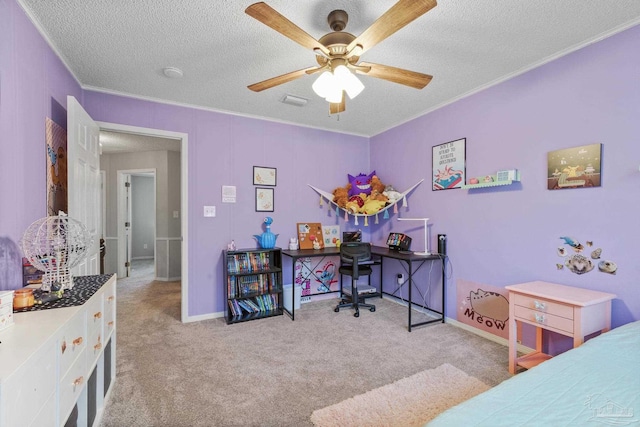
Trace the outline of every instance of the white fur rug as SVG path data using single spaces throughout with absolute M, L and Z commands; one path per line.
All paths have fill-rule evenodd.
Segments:
M 377 426 L 384 427 L 400 426 L 404 427 L 421 426 L 449 408 L 491 388 L 477 379 L 446 363 L 437 368 L 423 371 L 411 376 L 313 412 L 310 421 L 317 427 Z

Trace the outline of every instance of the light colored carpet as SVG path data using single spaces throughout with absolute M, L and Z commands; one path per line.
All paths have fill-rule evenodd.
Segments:
M 408 427 L 421 426 L 445 410 L 491 388 L 477 379 L 446 363 L 437 368 L 424 371 L 322 409 L 314 411 L 311 416 L 312 423 L 318 427 L 358 427 L 362 426 L 375 427 Z
M 228 326 L 221 318 L 185 324 L 180 322 L 180 282 L 153 282 L 153 268 L 149 277 L 135 267 L 131 278 L 117 280 L 117 376 L 100 427 L 188 427 L 207 426 L 303 427 L 312 426 L 310 419 L 312 412 L 423 371 L 448 363 L 492 387 L 508 377 L 508 348 L 448 324 L 435 324 L 407 330 L 407 308 L 387 300 L 371 299 L 377 306 L 376 312 L 362 311 L 359 318 L 354 317 L 351 310 L 332 311 L 338 300 L 315 301 L 304 305 L 296 313 L 295 322 L 285 315 Z M 212 298 L 216 290 L 212 289 L 198 298 Z M 422 320 L 416 312 L 414 322 Z

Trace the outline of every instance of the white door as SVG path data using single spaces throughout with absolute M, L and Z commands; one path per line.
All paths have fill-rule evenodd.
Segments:
M 131 175 L 127 174 L 125 177 L 125 187 L 124 191 L 125 195 L 125 222 L 124 226 L 125 232 L 125 265 L 126 277 L 130 277 L 131 269 L 132 236 L 131 223 L 132 212 L 131 193 Z
M 92 235 L 93 241 L 90 247 L 86 258 L 76 267 L 72 271 L 73 276 L 99 274 L 100 244 L 101 213 L 100 206 L 100 164 L 99 141 L 99 127 L 86 112 L 74 97 L 67 96 L 67 126 L 68 142 L 67 146 L 68 164 L 68 215 L 84 224 Z

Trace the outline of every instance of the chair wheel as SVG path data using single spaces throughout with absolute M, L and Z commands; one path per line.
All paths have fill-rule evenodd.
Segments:
M 339 312 L 339 307 L 337 307 L 335 308 L 334 309 L 335 312 Z
M 371 307 L 370 310 L 370 312 L 375 312 L 376 308 L 375 310 L 375 307 Z
M 359 312 L 355 312 L 354 315 L 354 317 L 358 318 L 359 316 Z

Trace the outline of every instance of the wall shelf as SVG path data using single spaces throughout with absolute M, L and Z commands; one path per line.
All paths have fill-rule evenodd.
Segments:
M 485 188 L 510 185 L 516 182 L 520 182 L 520 173 L 518 170 L 514 170 L 511 179 L 498 179 L 499 176 L 505 176 L 507 171 L 499 172 L 495 175 L 490 175 L 493 180 L 489 182 L 480 182 L 476 184 L 466 184 L 461 186 L 462 189 L 470 189 Z M 482 181 L 484 177 L 477 178 Z

